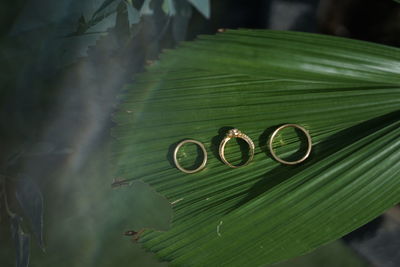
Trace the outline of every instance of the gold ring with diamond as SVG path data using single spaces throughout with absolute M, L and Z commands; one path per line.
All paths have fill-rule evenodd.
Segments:
M 219 149 L 219 154 L 221 158 L 222 161 L 227 165 L 232 168 L 236 168 L 248 165 L 253 158 L 254 156 L 255 146 L 252 140 L 248 136 L 237 129 L 233 129 L 229 130 L 225 137 L 220 144 Z M 240 138 L 244 140 L 249 146 L 249 155 L 250 153 L 248 160 L 244 163 L 240 165 L 234 165 L 230 163 L 226 160 L 224 150 L 225 150 L 225 146 L 228 141 L 232 139 L 233 138 Z
M 272 134 L 269 140 L 269 146 L 270 152 L 273 158 L 279 162 L 285 164 L 290 165 L 294 165 L 302 162 L 309 157 L 312 147 L 312 142 L 311 137 L 307 130 L 301 126 L 296 124 L 284 124 L 276 129 Z M 294 161 L 287 161 L 282 159 L 277 156 L 273 148 L 273 141 L 276 136 L 278 132 L 287 127 L 291 127 L 296 128 L 302 131 L 305 135 L 306 136 L 308 145 L 307 150 L 303 157 L 298 160 Z
M 181 141 L 176 147 L 173 154 L 173 156 L 174 162 L 176 166 L 180 171 L 191 174 L 197 172 L 201 170 L 206 166 L 207 160 L 207 153 L 206 149 L 202 143 L 198 141 L 192 139 L 188 139 Z M 177 154 L 180 148 L 187 143 L 193 143 L 199 146 L 201 149 L 203 153 L 203 160 L 201 164 L 198 168 L 191 170 L 186 169 L 182 167 L 179 163 L 177 158 Z

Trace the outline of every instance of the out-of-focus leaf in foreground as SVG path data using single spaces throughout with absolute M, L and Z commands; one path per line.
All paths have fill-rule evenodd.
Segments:
M 21 226 L 22 218 L 17 215 L 14 215 L 11 219 L 10 217 L 11 223 L 11 233 L 15 244 L 16 262 L 16 267 L 26 267 L 29 265 L 30 249 L 30 235 L 26 234 L 23 230 Z
M 183 43 L 178 49 L 166 52 L 159 62 L 137 77 L 135 82 L 127 87 L 123 103 L 114 118 L 117 124 L 113 131 L 115 140 L 113 156 L 118 177 L 135 180 L 140 179 L 149 184 L 170 200 L 175 210 L 171 230 L 164 232 L 149 230 L 143 233 L 140 240 L 145 247 L 176 266 L 257 266 L 287 259 L 310 251 L 323 244 L 339 238 L 373 219 L 400 200 L 400 49 L 358 41 L 312 34 L 258 30 L 231 30 L 215 36 L 202 36 L 196 41 Z M 303 164 L 292 166 L 280 165 L 269 156 L 266 146 L 271 130 L 284 123 L 298 123 L 311 133 L 314 145 L 311 157 Z M 232 170 L 218 160 L 218 146 L 226 130 L 232 127 L 237 128 L 252 138 L 256 145 L 255 159 L 248 166 Z M 204 171 L 190 175 L 178 171 L 171 162 L 171 151 L 179 141 L 188 137 L 205 143 L 210 158 Z M 302 148 L 297 134 L 287 132 L 277 139 L 277 150 L 285 157 Z M 225 149 L 230 161 L 236 162 L 243 155 L 234 141 Z M 185 167 L 193 158 L 186 148 L 182 148 L 179 159 Z
M 32 229 L 37 239 L 39 245 L 44 251 L 43 234 L 43 197 L 41 191 L 33 180 L 27 177 L 17 179 L 16 184 L 16 198 L 25 215 L 29 220 Z

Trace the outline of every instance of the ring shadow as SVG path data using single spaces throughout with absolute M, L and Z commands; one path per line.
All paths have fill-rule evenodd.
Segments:
M 233 211 L 242 206 L 278 185 L 294 176 L 308 167 L 321 161 L 327 157 L 356 141 L 367 136 L 377 130 L 396 122 L 400 116 L 400 111 L 396 111 L 361 123 L 336 133 L 329 137 L 325 140 L 313 146 L 312 152 L 307 160 L 297 165 L 280 165 L 269 171 L 259 177 L 260 181 L 256 182 L 250 189 L 245 192 L 246 196 L 226 212 L 226 215 Z M 271 132 L 271 128 L 274 129 L 274 127 L 270 127 L 260 136 L 260 146 L 265 148 L 266 141 Z M 331 142 L 336 139 L 344 140 L 340 145 Z

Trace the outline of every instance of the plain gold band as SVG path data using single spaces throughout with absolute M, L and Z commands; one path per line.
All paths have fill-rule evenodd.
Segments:
M 219 150 L 219 154 L 221 158 L 222 161 L 227 165 L 232 168 L 237 168 L 245 166 L 249 164 L 253 158 L 254 156 L 255 146 L 251 138 L 236 129 L 231 129 L 233 130 L 229 130 L 225 137 L 220 144 Z M 228 141 L 232 139 L 233 138 L 240 138 L 244 140 L 249 146 L 249 150 L 250 154 L 249 158 L 244 164 L 240 165 L 237 166 L 230 163 L 226 160 L 224 150 L 225 150 L 225 146 Z
M 269 146 L 270 152 L 273 158 L 279 162 L 289 165 L 294 165 L 302 162 L 308 158 L 311 152 L 312 146 L 312 142 L 311 137 L 307 130 L 301 126 L 296 124 L 284 124 L 276 129 L 272 134 L 269 140 Z M 276 136 L 278 132 L 285 128 L 289 128 L 287 127 L 292 127 L 296 128 L 300 130 L 306 135 L 308 144 L 307 150 L 304 156 L 300 159 L 296 161 L 286 161 L 278 157 L 275 153 L 273 147 L 273 141 Z
M 177 168 L 181 171 L 189 174 L 197 172 L 201 170 L 206 166 L 207 160 L 207 152 L 204 146 L 201 142 L 191 139 L 188 139 L 181 141 L 176 147 L 173 154 L 173 156 L 174 162 Z M 193 170 L 189 170 L 182 167 L 179 163 L 177 159 L 177 154 L 180 148 L 187 143 L 193 143 L 197 145 L 201 148 L 202 151 L 204 156 L 203 161 L 199 167 Z

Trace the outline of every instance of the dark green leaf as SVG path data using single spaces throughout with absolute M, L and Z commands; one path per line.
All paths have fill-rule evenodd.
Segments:
M 179 49 L 165 53 L 158 64 L 151 67 L 148 72 L 138 76 L 135 83 L 127 87 L 124 101 L 114 119 L 118 125 L 112 132 L 116 139 L 114 157 L 118 178 L 143 180 L 168 198 L 174 208 L 173 228 L 166 232 L 147 231 L 142 238 L 143 245 L 163 259 L 177 266 L 258 266 L 279 261 L 305 253 L 340 237 L 366 223 L 400 201 L 400 113 L 400 49 L 340 38 L 312 34 L 255 30 L 238 30 L 212 36 L 202 36 L 197 41 L 184 43 Z M 311 133 L 314 144 L 312 155 L 304 164 L 293 166 L 280 165 L 269 157 L 266 145 L 271 130 L 284 123 L 299 123 Z M 236 127 L 251 137 L 257 145 L 254 159 L 247 167 L 231 169 L 219 161 L 218 144 L 229 127 Z M 208 151 L 209 161 L 204 171 L 190 175 L 179 172 L 171 162 L 171 151 L 181 139 L 193 138 L 204 143 Z M 296 134 L 282 136 L 281 154 L 290 155 L 299 148 L 300 143 Z M 242 152 L 233 145 L 225 150 L 228 155 L 239 158 Z M 182 153 L 180 160 L 184 162 L 193 159 Z
M 23 211 L 25 215 L 30 221 L 33 232 L 36 237 L 40 247 L 44 250 L 43 235 L 43 198 L 42 194 L 40 190 L 34 181 L 29 178 L 25 177 L 16 180 L 16 198 Z

